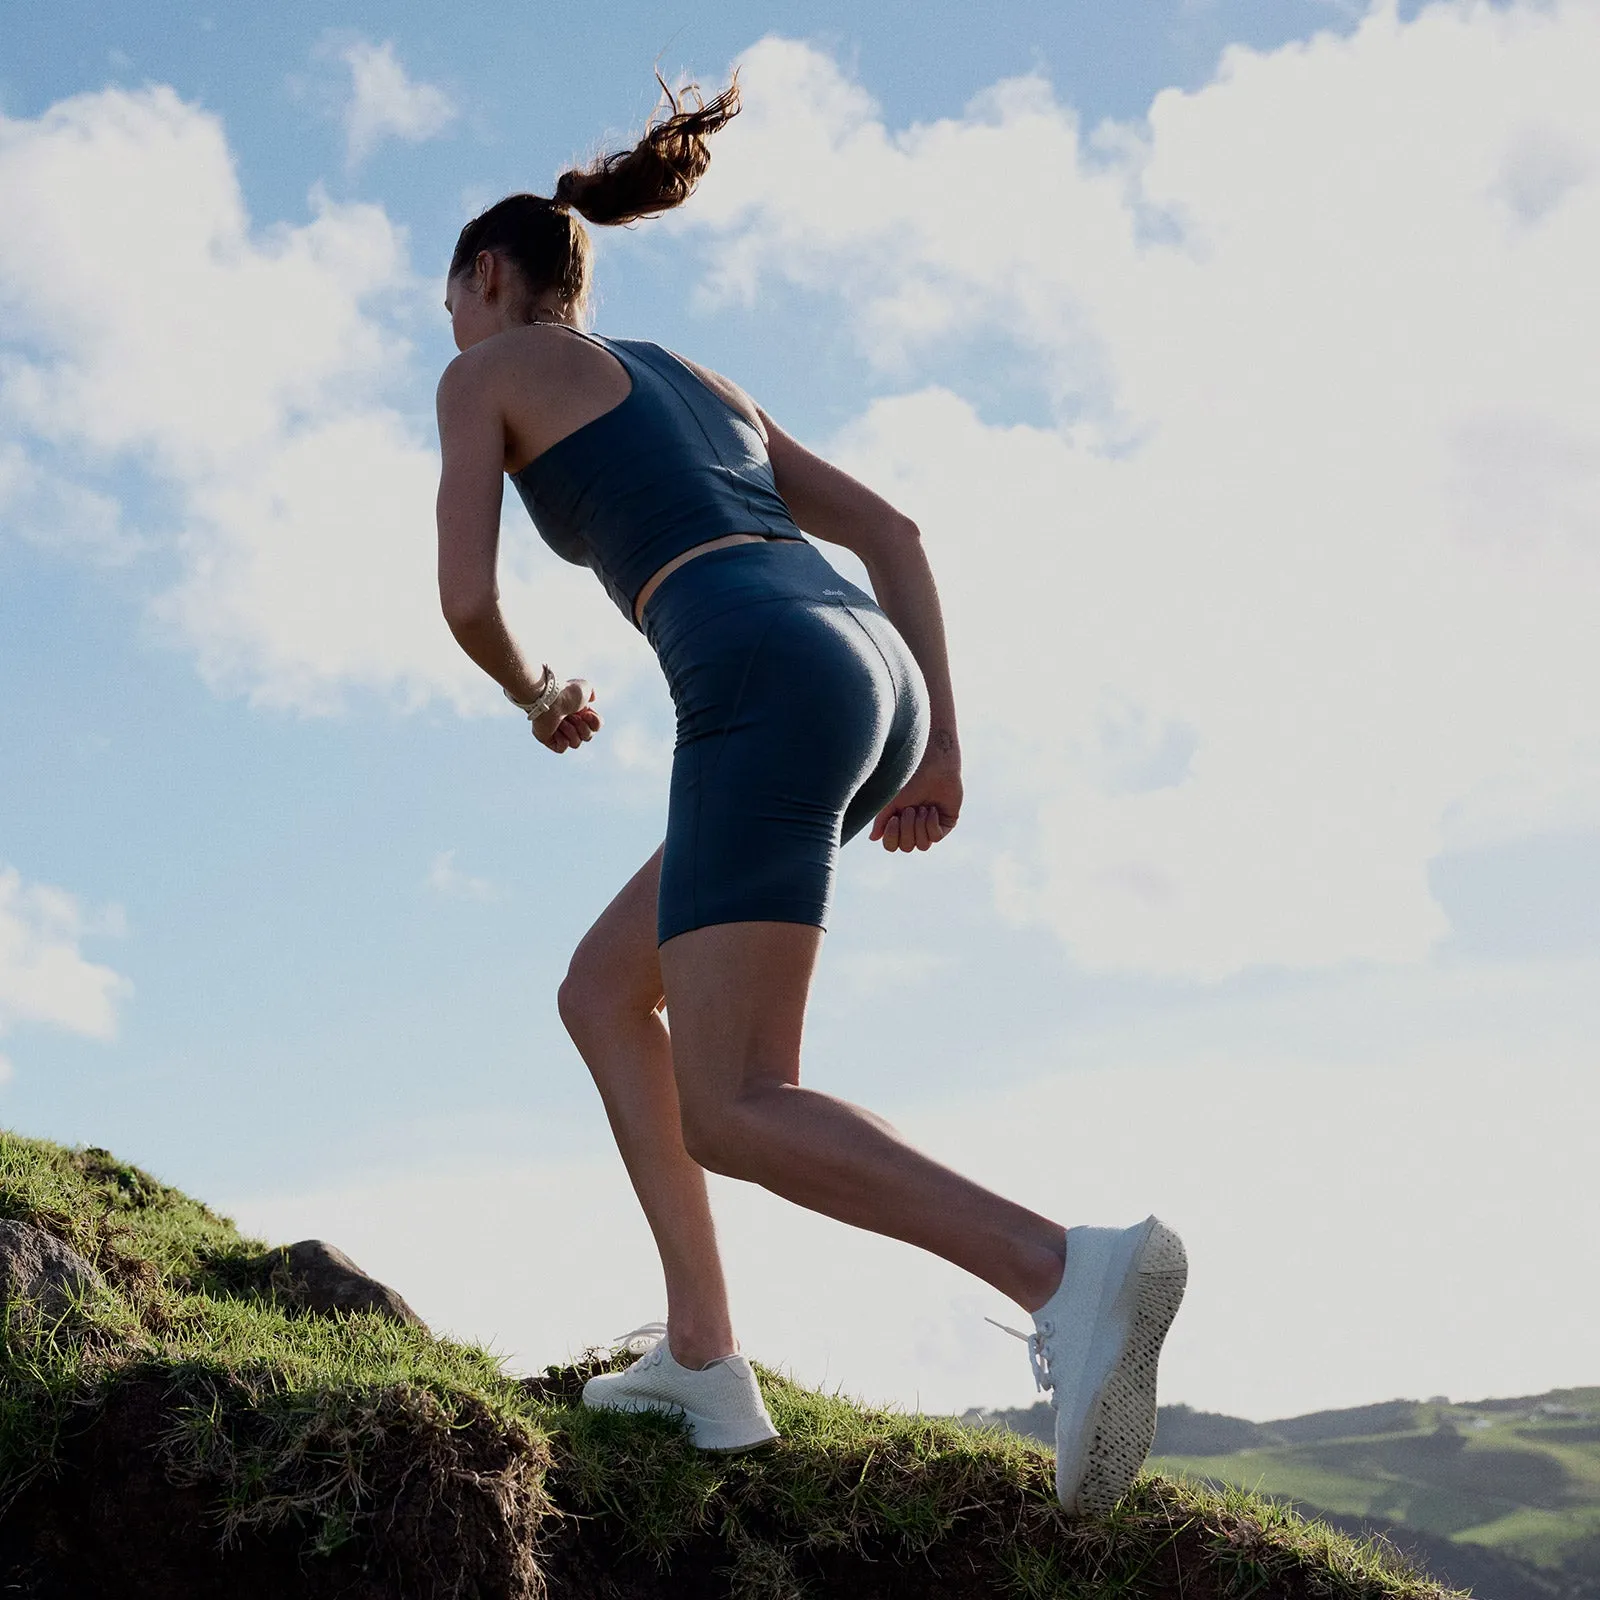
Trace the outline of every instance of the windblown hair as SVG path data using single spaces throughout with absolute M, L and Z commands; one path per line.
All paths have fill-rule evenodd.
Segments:
M 563 304 L 582 311 L 589 291 L 592 251 L 587 231 L 574 212 L 596 225 L 617 225 L 660 214 L 686 202 L 711 162 L 707 139 L 739 113 L 740 97 L 736 73 L 727 88 L 707 103 L 693 84 L 676 94 L 657 73 L 666 104 L 633 148 L 600 157 L 586 167 L 568 170 L 559 177 L 553 198 L 521 193 L 504 198 L 472 220 L 461 230 L 449 269 L 451 279 L 470 269 L 482 251 L 501 251 L 518 267 L 532 298 L 555 288 Z

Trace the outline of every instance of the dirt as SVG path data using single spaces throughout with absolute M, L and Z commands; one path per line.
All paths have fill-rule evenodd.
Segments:
M 105 1407 L 62 1445 L 60 1473 L 33 1484 L 0 1518 L 0 1596 L 23 1600 L 444 1600 L 732 1600 L 735 1595 L 771 1600 L 796 1593 L 853 1600 L 987 1600 L 1009 1592 L 1000 1565 L 973 1528 L 955 1527 L 931 1559 L 904 1561 L 889 1549 L 786 1555 L 756 1544 L 738 1552 L 720 1539 L 698 1538 L 675 1552 L 668 1569 L 622 1548 L 613 1522 L 560 1511 L 559 1472 L 550 1478 L 558 1509 L 538 1527 L 538 1549 L 494 1487 L 506 1467 L 506 1441 L 487 1425 L 453 1432 L 454 1455 L 418 1469 L 418 1456 L 397 1439 L 393 1473 L 376 1486 L 373 1501 L 387 1508 L 332 1555 L 306 1555 L 307 1526 L 246 1531 L 232 1548 L 222 1547 L 215 1489 L 173 1482 L 160 1449 L 176 1418 L 161 1382 L 137 1379 L 119 1386 Z M 1223 1570 L 1198 1529 L 1189 1528 L 1157 1547 L 1135 1590 L 1149 1599 L 1214 1600 Z M 1256 1589 L 1255 1600 L 1299 1600 L 1308 1593 L 1304 1574 Z M 1080 1574 L 1094 1588 L 1092 1569 Z
M 470 1470 L 446 1475 L 404 1472 L 379 1498 L 391 1509 L 333 1555 L 305 1555 L 306 1526 L 247 1531 L 232 1548 L 223 1548 L 215 1493 L 172 1481 L 160 1448 L 175 1419 L 161 1383 L 136 1379 L 118 1387 L 103 1410 L 80 1432 L 62 1443 L 60 1473 L 31 1485 L 0 1519 L 0 1595 L 38 1600 L 385 1600 L 400 1596 L 447 1600 L 527 1600 L 533 1593 L 526 1539 L 510 1539 L 492 1493 L 485 1492 Z M 459 1441 L 487 1483 L 503 1468 L 501 1442 L 487 1435 Z

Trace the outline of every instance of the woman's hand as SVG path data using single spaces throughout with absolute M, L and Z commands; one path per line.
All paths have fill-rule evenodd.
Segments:
M 594 691 L 586 680 L 569 680 L 547 712 L 531 723 L 534 737 L 552 751 L 562 753 L 590 740 L 603 724 L 598 712 L 593 709 Z
M 872 842 L 881 840 L 886 851 L 925 850 L 945 837 L 958 820 L 963 798 L 959 753 L 938 749 L 932 743 L 917 770 L 891 802 L 877 816 L 869 837 Z

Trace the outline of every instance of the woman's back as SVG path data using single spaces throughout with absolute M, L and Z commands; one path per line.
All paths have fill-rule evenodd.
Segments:
M 800 534 L 776 486 L 764 439 L 754 422 L 707 385 L 686 363 L 654 343 L 605 340 L 568 328 L 566 336 L 589 343 L 623 368 L 630 386 L 618 402 L 593 416 L 582 402 L 570 413 L 586 417 L 512 474 L 512 480 L 543 538 L 565 560 L 592 566 L 623 613 L 632 618 L 635 600 L 649 578 L 675 557 L 711 539 L 740 532 L 794 538 Z

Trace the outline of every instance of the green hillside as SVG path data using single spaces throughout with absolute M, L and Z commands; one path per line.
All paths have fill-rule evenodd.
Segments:
M 1600 1546 L 1600 1388 L 1584 1388 L 1528 1397 L 1449 1404 L 1435 1401 L 1410 1405 L 1406 1423 L 1377 1432 L 1330 1431 L 1327 1437 L 1291 1439 L 1224 1453 L 1162 1454 L 1163 1467 L 1189 1475 L 1243 1484 L 1348 1515 L 1372 1517 L 1498 1550 L 1556 1569 Z M 1281 1434 L 1284 1423 L 1266 1423 L 1264 1431 Z
M 1253 1496 L 1144 1476 L 1111 1519 L 1071 1524 L 1055 1502 L 1049 1455 L 1014 1434 L 858 1407 L 762 1372 L 763 1391 L 784 1438 L 770 1449 L 731 1459 L 698 1455 L 673 1419 L 585 1412 L 577 1396 L 592 1363 L 518 1380 L 481 1349 L 433 1338 L 392 1295 L 355 1312 L 316 1302 L 302 1247 L 274 1249 L 240 1236 L 226 1219 L 101 1150 L 74 1150 L 0 1133 L 0 1591 L 27 1600 L 335 1600 L 667 1599 L 799 1600 L 808 1595 L 870 1600 L 1178 1600 L 1448 1600 L 1444 1590 L 1376 1543 L 1354 1541 Z
M 1232 1485 L 1284 1501 L 1345 1528 L 1380 1529 L 1404 1548 L 1415 1549 L 1432 1570 L 1493 1600 L 1600 1598 L 1600 1387 L 1468 1402 L 1399 1400 L 1260 1423 L 1176 1406 L 1162 1407 L 1152 1467 L 1173 1477 L 1217 1485 Z M 1040 1406 L 1017 1412 L 968 1414 L 1035 1437 L 1049 1438 L 1050 1413 Z

